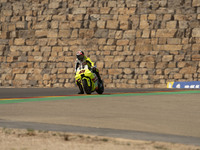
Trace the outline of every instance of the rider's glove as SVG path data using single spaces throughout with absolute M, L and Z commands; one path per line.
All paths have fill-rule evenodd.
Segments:
M 92 72 L 95 72 L 96 71 L 96 67 L 94 66 L 92 67 L 91 68 Z

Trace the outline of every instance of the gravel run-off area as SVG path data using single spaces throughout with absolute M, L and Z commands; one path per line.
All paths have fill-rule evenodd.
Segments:
M 150 141 L 143 141 L 123 139 L 98 136 L 84 135 L 80 134 L 66 133 L 62 132 L 44 131 L 39 131 L 31 129 L 16 129 L 4 128 L 0 128 L 0 149 L 3 150 L 200 150 L 200 146 L 186 145 L 173 143 L 169 143 Z

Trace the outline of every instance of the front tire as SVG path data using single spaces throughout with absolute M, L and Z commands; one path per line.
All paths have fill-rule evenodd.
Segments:
M 91 86 L 88 86 L 87 81 L 88 80 L 84 79 L 82 81 L 85 93 L 87 94 L 91 94 Z M 90 85 L 91 85 L 91 84 L 90 83 Z

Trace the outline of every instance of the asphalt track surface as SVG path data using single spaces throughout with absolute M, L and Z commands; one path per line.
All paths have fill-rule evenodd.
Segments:
M 52 88 L 48 89 L 32 88 L 0 88 L 0 127 L 45 130 L 60 131 L 104 136 L 124 138 L 138 140 L 160 141 L 185 144 L 200 145 L 200 95 L 200 90 L 154 89 L 106 89 L 105 94 L 101 95 L 92 94 L 88 96 L 86 95 L 81 96 L 76 94 L 78 89 Z

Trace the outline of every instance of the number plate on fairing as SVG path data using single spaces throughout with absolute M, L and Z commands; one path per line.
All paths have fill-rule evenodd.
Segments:
M 85 70 L 82 70 L 78 73 L 80 74 L 85 72 Z

